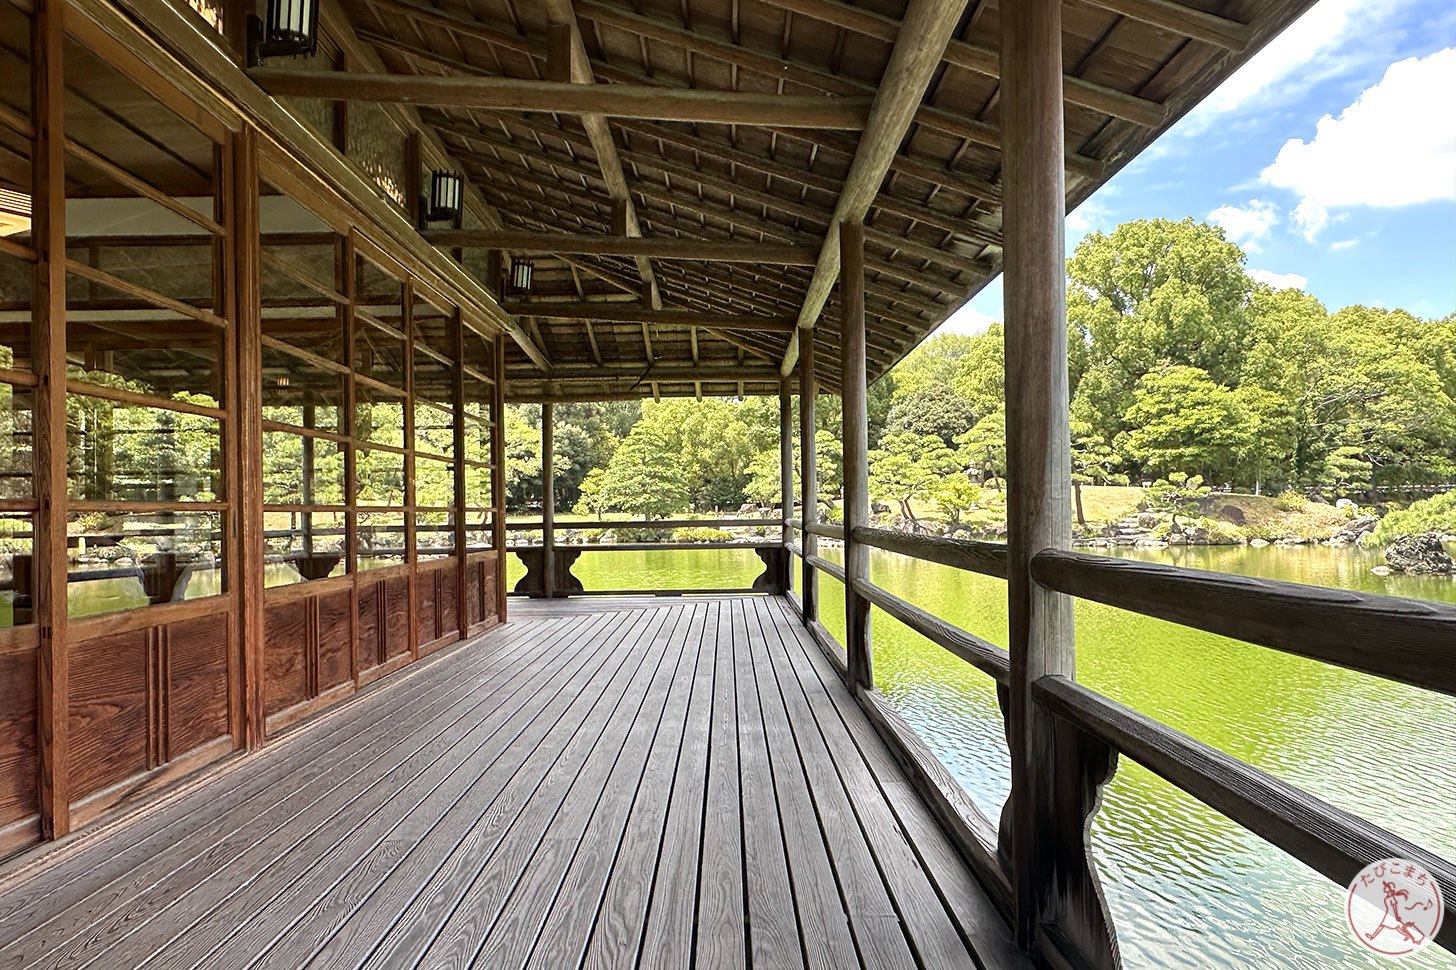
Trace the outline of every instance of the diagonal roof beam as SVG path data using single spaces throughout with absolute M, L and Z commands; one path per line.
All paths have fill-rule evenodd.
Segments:
M 831 221 L 793 335 L 779 371 L 788 377 L 797 362 L 802 331 L 813 329 L 833 289 L 840 267 L 839 224 L 861 222 L 870 208 L 915 117 L 927 89 L 960 22 L 968 0 L 911 0 L 877 93 Z
M 580 120 L 588 135 L 611 198 L 623 206 L 625 218 L 625 235 L 635 237 L 642 236 L 641 228 L 616 145 L 605 117 L 599 114 L 581 115 Z M 571 0 L 545 0 L 545 7 L 549 21 L 553 24 L 565 26 L 569 31 L 569 79 L 579 84 L 595 84 L 596 80 L 584 44 Z M 655 308 L 662 307 L 661 296 L 650 259 L 639 255 L 634 260 L 644 287 L 643 300 Z

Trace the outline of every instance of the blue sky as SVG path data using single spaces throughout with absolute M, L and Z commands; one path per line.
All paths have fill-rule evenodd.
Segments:
M 1456 5 L 1449 0 L 1322 0 L 1068 218 L 1068 254 L 1087 232 L 1110 229 L 1131 218 L 1193 218 L 1217 223 L 1247 250 L 1250 274 L 1276 285 L 1301 285 L 1333 310 L 1352 304 L 1404 307 L 1421 316 L 1438 317 L 1456 311 Z M 948 322 L 942 331 L 976 332 L 1001 315 L 1001 285 L 997 279 Z

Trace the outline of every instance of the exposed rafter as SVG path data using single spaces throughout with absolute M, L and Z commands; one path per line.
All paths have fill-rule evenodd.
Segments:
M 738 242 L 713 242 L 667 237 L 622 237 L 576 233 L 529 232 L 506 230 L 433 230 L 425 233 L 426 238 L 437 245 L 448 247 L 498 249 L 530 254 L 607 255 L 664 259 L 780 265 L 813 266 L 818 252 L 812 246 Z

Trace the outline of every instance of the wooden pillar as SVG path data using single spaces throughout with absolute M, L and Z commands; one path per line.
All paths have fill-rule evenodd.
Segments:
M 541 405 L 542 409 L 541 415 L 542 503 L 543 552 L 542 558 L 543 572 L 543 595 L 549 599 L 555 595 L 554 585 L 555 545 L 554 527 L 555 509 L 554 482 L 554 415 L 552 402 L 546 402 Z
M 496 600 L 498 621 L 505 622 L 507 617 L 506 542 L 504 407 L 505 335 L 500 333 L 494 341 L 490 416 L 491 424 L 491 451 L 492 529 L 492 544 L 496 557 Z
M 781 381 L 779 394 L 781 491 L 780 496 L 782 515 L 782 541 L 786 546 L 791 538 L 791 529 L 788 523 L 793 516 L 794 506 L 793 425 L 791 383 L 786 379 Z M 790 577 L 791 568 L 789 555 L 785 552 L 780 555 L 783 564 L 780 582 L 786 594 L 791 584 Z
M 64 90 L 62 63 L 64 40 L 62 0 L 37 0 L 32 24 L 33 118 L 36 134 L 33 158 L 33 237 L 38 258 L 34 278 L 33 319 L 38 385 L 36 390 L 34 469 L 39 511 L 36 517 L 33 561 L 36 619 L 39 626 L 38 675 L 36 704 L 39 747 L 39 814 L 43 838 L 60 838 L 70 831 L 69 735 L 68 730 L 69 677 L 67 639 L 67 553 L 66 270 Z
M 461 638 L 465 639 L 470 626 L 468 602 L 468 539 L 466 507 L 471 504 L 467 499 L 465 408 L 465 377 L 463 368 L 465 357 L 464 327 L 461 312 L 457 306 L 451 317 L 452 336 L 451 352 L 456 362 L 452 376 L 452 394 L 454 410 L 454 431 L 452 445 L 454 453 L 453 476 L 455 498 L 452 514 L 452 525 L 456 571 L 455 595 L 457 606 L 458 631 Z
M 854 540 L 853 529 L 869 525 L 867 414 L 867 385 L 864 272 L 864 229 L 861 223 L 841 223 L 839 227 L 841 251 L 840 291 L 841 317 L 841 359 L 844 492 L 846 659 L 851 684 L 871 688 L 873 679 L 869 602 L 854 589 L 855 579 L 869 579 L 869 548 Z
M 1058 949 L 1077 966 L 1118 967 L 1116 947 L 1087 854 L 1088 815 L 1095 809 L 1097 786 L 1109 776 L 1112 756 L 1106 748 L 1076 734 L 1031 699 L 1031 685 L 1044 675 L 1075 675 L 1072 599 L 1039 586 L 1030 575 L 1030 561 L 1039 551 L 1070 546 L 1071 506 L 1068 367 L 1065 310 L 1064 219 L 1065 204 L 1061 0 L 1021 0 L 1000 9 L 1002 79 L 1005 363 L 1008 462 L 1008 585 L 1010 630 L 1009 741 L 1013 785 L 1007 807 L 1017 940 L 1024 949 Z
M 817 392 L 812 337 L 810 331 L 804 331 L 802 338 L 805 342 L 798 361 L 800 389 L 800 491 L 801 519 L 806 527 L 801 532 L 801 548 L 805 558 L 801 565 L 801 602 L 805 624 L 810 625 L 818 620 L 818 571 L 806 561 L 808 556 L 817 554 L 817 536 L 808 531 L 808 526 L 818 521 L 816 434 L 816 402 Z
M 234 222 L 231 229 L 235 243 L 236 303 L 233 326 L 237 360 L 237 410 L 233 419 L 237 432 L 239 479 L 233 499 L 236 511 L 239 575 L 231 579 L 239 593 L 241 662 L 239 676 L 243 705 L 242 742 L 248 749 L 262 746 L 266 736 L 263 657 L 264 619 L 264 534 L 261 383 L 262 379 L 260 233 L 256 132 L 246 127 L 234 140 Z

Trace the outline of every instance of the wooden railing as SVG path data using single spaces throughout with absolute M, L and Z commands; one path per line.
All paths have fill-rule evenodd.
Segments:
M 1368 864 L 1393 857 L 1414 861 L 1435 876 L 1446 902 L 1447 918 L 1434 943 L 1456 950 L 1456 864 L 1057 673 L 1031 679 L 1031 697 L 1059 725 L 1054 745 L 1057 772 L 1077 775 L 1074 804 L 1060 806 L 1062 826 L 1055 833 L 1038 833 L 1064 876 L 1062 921 L 1039 928 L 1036 949 L 1054 966 L 1112 968 L 1120 965 L 1114 933 L 1090 866 L 1087 836 L 1100 789 L 1112 776 L 1117 754 L 1127 757 L 1344 887 Z M 1030 558 L 1031 577 L 1043 588 L 1422 688 L 1456 696 L 1456 606 L 1203 571 L 1048 549 Z M 1008 917 L 1016 906 L 1008 818 L 995 827 L 873 685 L 850 685 L 920 790 L 981 874 Z M 807 556 L 791 536 L 784 544 L 789 554 L 847 584 L 846 595 L 856 595 L 996 680 L 1004 719 L 1013 666 L 1008 652 L 815 554 Z M 929 537 L 860 526 L 848 538 L 868 547 L 994 577 L 1007 576 L 1008 548 L 1001 544 Z M 790 593 L 811 633 L 849 681 L 847 649 Z M 790 520 L 791 529 L 811 535 L 843 539 L 840 527 Z
M 570 523 L 551 522 L 551 543 L 545 542 L 546 524 L 541 521 L 510 522 L 506 527 L 506 532 L 543 532 L 543 541 L 538 544 L 516 544 L 506 546 L 526 565 L 527 573 L 517 584 L 511 595 L 557 597 L 591 595 L 684 595 L 726 593 L 783 593 L 788 586 L 787 558 L 780 535 L 758 539 L 696 542 L 664 540 L 648 541 L 556 543 L 555 534 L 567 531 L 592 531 L 609 530 L 660 531 L 684 528 L 757 528 L 779 530 L 785 525 L 782 519 L 717 518 L 713 519 L 619 520 Z M 572 564 L 584 552 L 684 551 L 747 550 L 757 555 L 763 563 L 763 572 L 747 587 L 694 587 L 586 589 L 572 571 Z M 545 574 L 551 570 L 549 588 Z

